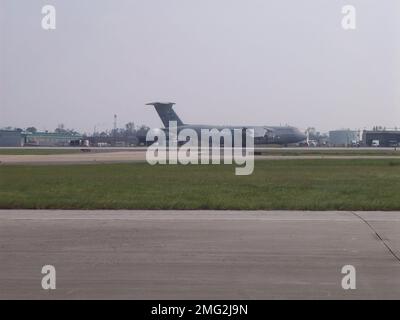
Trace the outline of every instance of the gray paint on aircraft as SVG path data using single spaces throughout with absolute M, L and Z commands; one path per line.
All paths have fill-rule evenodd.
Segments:
M 219 130 L 228 129 L 232 131 L 235 129 L 254 129 L 254 144 L 276 144 L 285 145 L 293 143 L 297 143 L 306 140 L 306 135 L 296 128 L 291 126 L 263 126 L 241 125 L 231 125 L 227 126 L 215 125 L 185 124 L 173 110 L 173 105 L 176 103 L 170 102 L 155 102 L 146 104 L 154 106 L 164 125 L 167 132 L 168 130 L 170 121 L 177 121 L 177 131 L 179 132 L 184 129 L 190 129 L 195 130 L 198 135 L 200 135 L 202 129 L 209 129 L 207 130 L 215 129 Z

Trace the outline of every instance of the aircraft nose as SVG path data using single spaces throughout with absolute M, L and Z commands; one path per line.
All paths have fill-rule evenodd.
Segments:
M 302 141 L 307 139 L 307 138 L 306 134 L 302 132 L 298 129 L 295 129 L 295 137 L 298 142 Z

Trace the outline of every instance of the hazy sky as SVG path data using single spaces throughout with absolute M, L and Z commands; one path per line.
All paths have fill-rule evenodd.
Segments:
M 160 127 L 161 122 L 154 110 L 144 103 L 160 100 L 177 102 L 175 109 L 185 123 L 273 125 L 288 124 L 302 128 L 313 126 L 322 131 L 340 128 L 361 128 L 381 125 L 389 127 L 400 126 L 400 15 L 400 0 L 394 0 L 201 0 L 59 0 L 0 0 L 0 127 L 8 126 L 25 127 L 33 125 L 40 129 L 52 130 L 60 123 L 80 131 L 92 132 L 95 125 L 100 131 L 112 127 L 114 114 L 118 114 L 118 125 L 122 126 L 129 121 Z M 357 8 L 357 30 L 345 32 L 341 26 L 341 7 L 348 3 Z M 41 7 L 46 4 L 54 5 L 57 11 L 57 30 L 47 32 L 41 28 Z

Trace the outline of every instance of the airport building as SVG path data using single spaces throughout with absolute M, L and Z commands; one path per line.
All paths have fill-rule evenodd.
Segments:
M 61 146 L 70 146 L 76 144 L 83 139 L 82 135 L 77 134 L 61 133 L 36 132 L 36 133 L 26 132 L 23 133 L 24 139 L 24 146 L 44 146 L 48 147 Z
M 82 135 L 77 134 L 59 133 L 37 132 L 34 133 L 30 132 L 25 132 L 18 130 L 0 130 L 0 147 L 11 147 L 34 146 L 42 146 L 47 147 L 66 146 L 79 145 L 79 141 L 82 141 L 83 139 Z
M 24 138 L 21 131 L 15 130 L 0 130 L 0 147 L 20 147 L 24 145 Z
M 375 130 L 364 130 L 362 139 L 365 146 L 386 147 L 395 147 L 400 146 L 400 130 L 393 130 L 377 129 Z
M 329 131 L 329 143 L 331 146 L 338 147 L 344 147 L 351 146 L 360 142 L 359 132 L 357 131 L 352 130 L 348 129 L 344 129 L 342 130 L 337 130 Z

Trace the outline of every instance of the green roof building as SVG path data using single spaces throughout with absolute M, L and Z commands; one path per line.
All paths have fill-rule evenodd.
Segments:
M 78 134 L 60 133 L 37 132 L 33 133 L 29 132 L 23 132 L 22 134 L 24 138 L 24 146 L 46 146 L 50 147 L 59 146 L 70 146 L 71 142 L 83 139 L 82 135 Z

